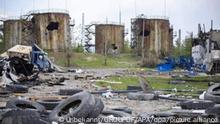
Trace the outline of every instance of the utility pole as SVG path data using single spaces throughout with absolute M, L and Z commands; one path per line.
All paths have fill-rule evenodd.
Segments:
M 104 61 L 104 65 L 107 66 L 107 43 L 105 39 L 104 46 L 104 54 L 105 58 Z
M 178 34 L 178 41 L 180 46 L 179 47 L 179 53 L 178 53 L 180 57 L 181 53 L 181 29 L 179 29 Z
M 82 21 L 81 34 L 81 44 L 82 46 L 84 42 L 85 32 L 85 25 L 84 27 L 85 24 L 84 23 L 85 19 L 84 21 L 85 17 L 85 15 L 86 14 L 82 13 Z
M 119 8 L 119 23 L 121 26 L 121 8 Z
M 143 17 L 143 24 L 142 29 L 143 27 L 142 32 L 143 32 L 142 35 L 142 43 L 141 41 L 142 45 L 141 44 L 142 48 L 142 62 L 143 66 L 144 64 L 145 60 L 144 62 L 145 56 L 145 52 L 144 45 L 144 41 L 145 33 L 144 35 L 145 31 L 144 33 L 145 27 L 145 21 Z

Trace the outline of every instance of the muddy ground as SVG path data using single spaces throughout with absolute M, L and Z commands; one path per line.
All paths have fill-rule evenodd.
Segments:
M 6 101 L 14 97 L 18 97 L 33 98 L 37 99 L 40 98 L 47 98 L 56 97 L 61 99 L 62 97 L 58 95 L 59 90 L 62 89 L 66 89 L 77 88 L 82 89 L 88 91 L 95 91 L 99 89 L 94 83 L 94 82 L 89 79 L 85 80 L 86 79 L 80 79 L 76 80 L 75 78 L 76 74 L 78 76 L 91 75 L 96 78 L 102 78 L 113 75 L 135 75 L 136 73 L 128 71 L 127 69 L 86 69 L 80 74 L 72 72 L 64 73 L 43 73 L 39 75 L 40 80 L 42 81 L 41 83 L 40 85 L 30 87 L 28 93 L 22 94 L 15 94 L 9 97 L 4 98 L 0 97 L 0 106 L 4 106 Z M 139 113 L 146 112 L 150 112 L 148 113 L 154 112 L 165 111 L 170 109 L 177 104 L 175 103 L 177 102 L 166 100 L 162 100 L 142 101 L 128 100 L 126 96 L 126 94 L 114 94 L 116 95 L 112 98 L 105 98 L 100 95 L 95 95 L 98 97 L 102 98 L 106 108 L 128 107 L 132 109 L 133 110 L 133 114 L 136 115 Z M 47 83 L 43 82 L 44 80 L 52 79 L 58 77 L 64 77 L 68 79 L 63 82 L 62 85 L 57 85 L 49 86 Z M 156 73 L 152 75 L 157 75 Z

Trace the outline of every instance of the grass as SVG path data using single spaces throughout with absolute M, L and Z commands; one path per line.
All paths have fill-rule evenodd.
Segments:
M 108 56 L 107 59 L 107 63 L 105 66 L 105 56 L 97 54 L 89 54 L 79 53 L 75 53 L 71 55 L 70 61 L 70 65 L 75 67 L 84 68 L 133 68 L 138 67 L 137 64 L 137 60 L 130 54 L 121 54 L 121 55 L 116 57 Z M 49 56 L 53 56 L 55 60 L 55 63 L 62 66 L 67 66 L 67 62 L 66 55 L 65 53 L 49 53 Z
M 154 90 L 168 89 L 172 89 L 176 88 L 178 90 L 190 90 L 193 92 L 179 92 L 175 94 L 180 95 L 190 95 L 194 96 L 199 93 L 196 92 L 199 90 L 207 89 L 208 87 L 208 82 L 199 82 L 201 79 L 201 81 L 208 77 L 200 77 L 188 78 L 186 78 L 191 80 L 189 81 L 187 81 L 183 84 L 170 84 L 169 82 L 174 79 L 169 78 L 155 77 L 147 77 L 146 79 Z M 112 89 L 117 90 L 126 90 L 127 86 L 130 85 L 139 86 L 139 84 L 138 77 L 132 76 L 127 76 L 121 77 L 117 76 L 114 76 L 106 78 L 105 81 L 101 81 L 98 81 L 96 84 L 103 87 L 111 86 Z M 122 82 L 122 84 L 112 84 L 104 82 L 107 81 L 114 81 L 118 82 Z M 165 92 L 168 93 L 173 93 L 171 92 Z M 218 79 L 220 80 L 219 76 Z
M 108 78 L 107 78 L 103 81 L 98 81 L 96 84 L 103 87 L 111 86 L 112 89 L 117 90 L 123 90 L 127 89 L 128 84 L 129 85 L 132 85 L 137 86 L 138 84 L 138 79 L 137 77 L 127 76 L 122 77 L 120 76 L 113 76 Z M 104 82 L 107 81 L 121 82 L 121 84 L 115 84 Z

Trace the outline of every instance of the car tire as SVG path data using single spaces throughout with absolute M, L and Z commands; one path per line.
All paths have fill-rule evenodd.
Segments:
M 207 100 L 190 100 L 188 101 L 184 101 L 180 103 L 181 108 L 184 109 L 194 109 L 195 110 L 206 109 L 210 107 L 212 107 L 216 104 L 214 102 Z
M 212 102 L 216 103 L 220 104 L 220 95 L 214 95 L 208 92 L 207 91 L 204 95 L 204 99 L 207 100 L 214 101 Z
M 7 84 L 6 86 L 6 90 L 10 91 L 14 93 L 27 93 L 28 91 L 28 87 L 23 85 L 13 84 Z
M 95 99 L 90 93 L 86 92 L 80 92 L 70 97 L 65 100 L 64 100 L 57 106 L 53 109 L 49 116 L 49 118 L 51 121 L 55 121 L 57 122 L 62 118 L 66 119 L 70 117 L 79 118 L 87 118 L 90 112 L 91 113 L 94 109 L 95 103 Z
M 59 91 L 59 95 L 70 96 L 78 93 L 84 91 L 80 89 L 60 89 Z
M 102 112 L 104 108 L 104 104 L 100 98 L 95 98 L 95 104 L 94 108 L 90 114 L 89 113 L 88 118 L 97 118 Z
M 61 100 L 55 99 L 50 99 L 46 100 L 37 100 L 36 102 L 44 106 L 45 108 L 45 109 L 49 110 L 53 110 L 59 103 L 60 105 Z
M 3 119 L 1 124 L 50 124 L 48 120 L 45 118 L 41 118 L 39 113 L 35 111 L 29 110 L 13 110 L 9 111 L 3 115 Z
M 43 112 L 46 111 L 45 107 L 40 104 L 39 103 L 26 100 L 14 99 L 10 100 L 6 103 L 6 108 L 17 109 L 24 109 L 26 110 L 31 109 L 35 110 L 39 112 Z
M 205 112 L 206 113 L 210 115 L 220 115 L 220 104 L 217 104 L 214 106 L 206 109 Z
M 207 92 L 213 95 L 220 95 L 220 83 L 217 83 L 213 85 L 208 88 Z M 219 90 L 218 91 L 218 89 L 219 89 Z

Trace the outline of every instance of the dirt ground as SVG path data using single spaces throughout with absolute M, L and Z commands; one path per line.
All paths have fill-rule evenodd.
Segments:
M 50 79 L 56 77 L 64 77 L 68 79 L 70 79 L 64 81 L 63 85 L 59 85 L 49 86 L 47 84 L 43 82 L 42 84 L 35 86 L 33 86 L 29 88 L 29 92 L 24 94 L 16 94 L 16 96 L 22 97 L 29 98 L 41 98 L 54 97 L 58 97 L 58 93 L 60 89 L 66 89 L 77 88 L 82 89 L 88 91 L 95 91 L 98 89 L 97 88 L 91 80 L 87 80 L 83 79 L 79 80 L 75 80 L 75 75 L 82 75 L 80 76 L 87 75 L 93 75 L 93 77 L 103 78 L 107 76 L 114 75 L 123 75 L 132 74 L 126 69 L 85 69 L 82 74 L 72 73 L 74 72 L 62 73 L 51 73 L 41 74 L 39 75 L 40 79 Z M 142 101 L 128 100 L 126 96 L 126 94 L 115 94 L 115 96 L 111 98 L 105 98 L 100 95 L 95 95 L 98 97 L 102 98 L 103 101 L 105 105 L 105 108 L 109 108 L 126 107 L 130 108 L 133 110 L 133 114 L 136 115 L 143 112 L 150 112 L 148 113 L 154 112 L 165 111 L 170 109 L 177 104 L 175 103 L 177 102 L 166 100 L 162 100 Z M 0 106 L 4 106 L 6 101 L 14 97 L 15 97 L 15 95 L 5 98 L 1 98 L 0 96 Z

